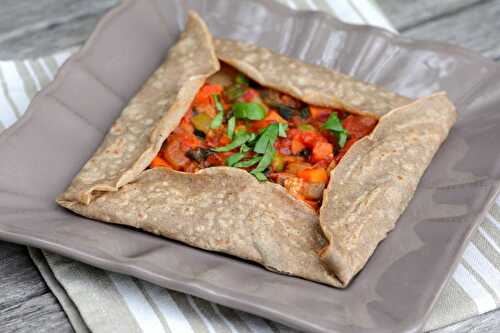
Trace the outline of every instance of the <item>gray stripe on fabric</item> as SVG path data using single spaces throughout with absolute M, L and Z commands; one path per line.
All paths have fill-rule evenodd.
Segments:
M 236 311 L 227 307 L 220 305 L 213 304 L 219 309 L 221 313 L 239 332 L 244 333 L 252 333 L 251 329 L 250 329 L 244 321 L 237 315 Z
M 143 333 L 130 312 L 125 302 L 105 271 L 71 260 L 61 256 L 45 252 L 47 261 L 52 269 L 56 278 L 60 282 L 79 310 L 86 324 L 92 332 L 104 332 Z M 110 321 L 109 318 L 120 318 L 120 321 Z
M 478 314 L 478 311 L 474 302 L 469 296 L 455 280 L 451 278 L 441 293 L 432 309 L 431 314 L 425 326 L 424 331 L 433 330 L 444 326 L 450 323 L 462 320 L 473 315 Z M 449 309 L 455 309 L 452 311 Z
M 466 260 L 462 260 L 462 263 L 466 270 L 468 270 L 472 276 L 476 279 L 487 292 L 491 295 L 494 300 L 497 306 L 500 302 L 500 301 L 495 291 L 483 278 L 476 270 L 474 270 Z
M 50 79 L 41 65 L 38 60 L 33 60 L 35 61 L 29 61 L 29 64 L 33 70 L 34 73 L 36 77 L 42 88 L 43 88 L 51 81 Z
M 187 300 L 187 295 L 177 292 L 173 291 L 169 291 L 172 298 L 184 315 L 193 329 L 197 333 L 209 333 L 209 331 L 205 324 L 201 318 L 192 307 L 189 303 L 188 298 Z
M 26 94 L 30 100 L 31 99 L 32 99 L 36 93 L 37 92 L 36 85 L 33 79 L 30 74 L 28 69 L 25 64 L 21 61 L 15 61 L 14 64 L 20 77 L 21 77 Z
M 500 223 L 500 206 L 495 202 L 492 206 L 489 211 L 490 215 L 495 219 L 497 223 Z
M 28 247 L 28 253 L 47 285 L 59 302 L 72 326 L 76 333 L 90 333 L 90 332 L 74 302 L 64 289 L 62 284 L 57 280 L 52 270 L 47 261 L 45 254 L 39 249 Z
M 471 240 L 471 241 L 478 249 L 491 264 L 496 267 L 500 267 L 500 258 L 499 254 L 496 250 L 480 232 L 476 231 Z
M 480 227 L 487 234 L 490 239 L 494 243 L 497 248 L 496 250 L 498 256 L 498 247 L 500 247 L 500 230 L 495 226 L 493 221 L 488 218 L 487 217 L 486 221 L 481 224 Z
M 48 66 L 47 67 L 53 76 L 55 75 L 58 70 L 58 66 L 56 61 L 54 57 L 52 56 L 48 56 L 43 59 L 44 63 Z
M 212 308 L 209 302 L 196 297 L 191 296 L 193 301 L 200 311 L 205 318 L 209 321 L 216 332 L 225 333 L 231 333 L 231 329 L 227 325 L 216 313 Z
M 165 332 L 169 333 L 173 333 L 172 332 L 166 320 L 158 306 L 154 301 L 146 290 L 144 285 L 142 281 L 135 278 L 132 278 L 133 281 L 137 286 L 148 302 L 151 306 L 156 315 L 160 321 L 163 327 Z
M 10 94 L 5 77 L 0 66 L 0 81 L 1 87 L 8 102 L 11 108 L 15 115 L 18 119 L 20 118 L 21 114 Z M 4 128 L 0 121 L 0 123 L 0 130 Z

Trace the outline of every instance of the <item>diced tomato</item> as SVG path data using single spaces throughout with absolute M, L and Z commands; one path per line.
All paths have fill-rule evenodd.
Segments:
M 182 147 L 185 151 L 186 150 L 199 147 L 201 145 L 201 141 L 198 137 L 191 133 L 186 132 L 178 136 L 180 141 L 181 141 Z
M 373 129 L 377 123 L 376 119 L 368 116 L 354 115 L 348 115 L 342 122 L 343 127 L 346 129 L 349 134 L 350 138 L 354 138 L 358 139 L 363 137 L 369 134 Z
M 170 140 L 167 144 L 162 150 L 162 155 L 165 160 L 176 170 L 181 170 L 189 164 L 191 160 L 185 155 L 186 150 L 182 146 L 182 141 L 176 138 L 174 140 Z
M 162 158 L 158 156 L 156 156 L 150 164 L 150 168 L 164 167 L 171 168 L 173 167 Z
M 210 130 L 206 136 L 205 141 L 206 144 L 210 147 L 218 147 L 226 145 L 231 142 L 230 138 L 227 136 L 226 129 L 224 126 L 222 126 L 215 130 Z
M 305 131 L 300 133 L 300 139 L 304 145 L 309 148 L 313 148 L 316 143 L 321 141 L 325 142 L 326 140 L 319 132 L 309 131 Z
M 254 89 L 251 88 L 247 90 L 242 97 L 245 102 L 252 102 L 255 98 L 259 96 L 258 92 Z
M 219 84 L 205 84 L 200 90 L 196 96 L 193 102 L 193 105 L 202 105 L 212 103 L 211 98 L 212 95 L 222 93 L 223 89 Z
M 228 152 L 230 153 L 215 153 L 208 156 L 206 162 L 208 166 L 223 166 L 225 163 L 226 158 L 227 158 L 233 154 L 234 153 Z
M 349 137 L 345 145 L 335 156 L 335 161 L 338 163 L 343 157 L 354 143 L 365 136 L 371 133 L 371 132 L 377 123 L 377 120 L 371 117 L 366 116 L 354 115 L 348 115 L 342 122 L 343 127 L 346 129 L 349 134 Z
M 314 119 L 322 121 L 326 121 L 330 115 L 333 110 L 331 108 L 327 108 L 314 106 L 309 106 L 309 110 L 311 114 L 311 118 Z
M 291 143 L 291 150 L 292 154 L 296 155 L 306 148 L 306 147 L 297 137 L 293 139 Z
M 224 146 L 228 144 L 232 141 L 230 137 L 225 133 L 221 136 L 219 143 L 219 145 Z
M 308 168 L 298 172 L 297 175 L 300 178 L 308 182 L 317 183 L 326 183 L 328 180 L 328 174 L 324 168 Z
M 324 160 L 332 160 L 333 158 L 333 145 L 327 142 L 318 141 L 314 146 L 312 153 L 311 160 L 314 162 L 318 162 Z
M 291 150 L 292 140 L 288 138 L 278 138 L 275 143 L 274 146 L 278 152 L 284 155 L 289 155 L 293 152 Z

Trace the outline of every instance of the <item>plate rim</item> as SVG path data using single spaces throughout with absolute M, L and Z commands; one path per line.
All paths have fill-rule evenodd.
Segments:
M 235 308 L 268 318 L 271 313 L 274 320 L 290 325 L 313 331 L 324 332 L 324 328 L 308 321 L 290 317 L 285 312 L 236 298 L 230 295 L 214 292 L 207 287 L 201 286 L 196 282 L 177 281 L 171 277 L 161 276 L 154 272 L 130 263 L 114 261 L 95 254 L 89 254 L 53 241 L 44 240 L 5 230 L 0 226 L 0 239 L 11 242 L 41 248 L 90 265 L 99 268 L 133 276 L 150 281 L 162 281 L 160 286 L 194 295 L 223 305 Z M 338 27 L 347 31 L 363 31 L 368 34 L 380 36 L 385 39 L 391 40 L 393 44 L 403 44 L 407 47 L 427 49 L 452 55 L 460 55 L 491 70 L 486 77 L 478 79 L 463 100 L 467 100 L 495 74 L 500 73 L 500 65 L 477 52 L 460 46 L 444 42 L 418 39 L 407 38 L 382 28 L 366 25 L 356 25 L 345 23 L 331 15 L 322 11 L 310 10 L 295 10 L 277 1 L 255 0 L 245 0 L 251 2 L 256 2 L 274 11 L 282 11 L 288 16 L 314 16 L 323 21 L 327 21 L 333 28 Z M 131 0 L 123 0 L 120 4 L 106 13 L 98 22 L 94 30 L 81 48 L 67 59 L 59 68 L 53 80 L 49 84 L 34 95 L 26 111 L 14 124 L 3 131 L 0 135 L 0 144 L 20 129 L 28 121 L 42 99 L 50 96 L 59 86 L 75 64 L 88 55 L 93 49 L 104 28 L 113 22 L 114 18 L 130 8 L 137 1 Z M 420 321 L 416 322 L 403 321 L 396 329 L 408 332 L 416 332 L 422 330 L 438 297 L 454 272 L 470 239 L 485 216 L 488 209 L 500 193 L 500 178 L 492 183 L 494 193 L 490 201 L 484 204 L 482 209 L 475 220 L 471 222 L 445 278 L 436 291 Z M 151 1 L 152 6 L 157 6 L 157 1 Z

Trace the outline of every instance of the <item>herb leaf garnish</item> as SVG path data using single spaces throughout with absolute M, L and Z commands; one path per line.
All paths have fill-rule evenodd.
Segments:
M 252 137 L 249 133 L 243 132 L 237 132 L 232 141 L 232 142 L 225 146 L 221 147 L 213 148 L 212 151 L 219 152 L 228 152 L 244 144 L 252 138 Z
M 286 133 L 288 128 L 288 124 L 282 123 L 278 123 L 278 135 L 281 137 L 287 137 L 287 133 Z
M 257 120 L 261 120 L 265 118 L 266 114 L 266 110 L 261 104 L 253 102 L 248 103 L 240 102 L 234 104 L 232 108 L 234 112 L 235 117 L 240 119 Z
M 228 121 L 227 130 L 227 135 L 232 139 L 234 134 L 235 126 L 236 123 L 236 119 L 233 115 Z
M 347 140 L 348 134 L 347 130 L 343 127 L 341 122 L 336 112 L 332 112 L 329 117 L 327 121 L 322 125 L 322 128 L 330 130 L 336 135 L 338 139 L 338 143 L 341 148 L 344 147 L 345 144 Z
M 276 140 L 278 136 L 279 128 L 279 124 L 275 123 L 268 125 L 260 135 L 255 145 L 254 150 L 256 153 L 263 154 L 266 152 L 268 146 L 270 145 L 272 146 Z
M 252 166 L 258 163 L 262 158 L 262 156 L 255 156 L 250 159 L 243 161 L 237 163 L 232 166 L 239 168 L 244 168 Z
M 223 121 L 224 116 L 224 112 L 223 107 L 219 99 L 219 96 L 215 94 L 212 96 L 214 100 L 216 108 L 218 112 L 217 114 L 212 121 L 210 125 L 211 130 L 212 129 L 215 129 L 221 126 Z
M 225 160 L 226 165 L 231 166 L 233 166 L 245 157 L 246 153 L 244 152 L 239 152 L 232 155 Z

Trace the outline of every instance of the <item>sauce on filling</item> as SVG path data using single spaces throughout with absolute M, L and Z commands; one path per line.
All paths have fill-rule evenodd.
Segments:
M 165 167 L 184 172 L 195 172 L 201 169 L 216 166 L 230 166 L 240 168 L 248 171 L 261 181 L 272 181 L 285 187 L 289 193 L 316 209 L 320 207 L 324 189 L 328 183 L 330 172 L 354 143 L 370 133 L 377 124 L 377 120 L 373 117 L 351 114 L 342 110 L 308 105 L 286 94 L 260 86 L 239 73 L 223 85 L 215 83 L 206 83 L 199 92 L 178 126 L 168 137 L 159 153 L 152 162 L 150 168 Z

